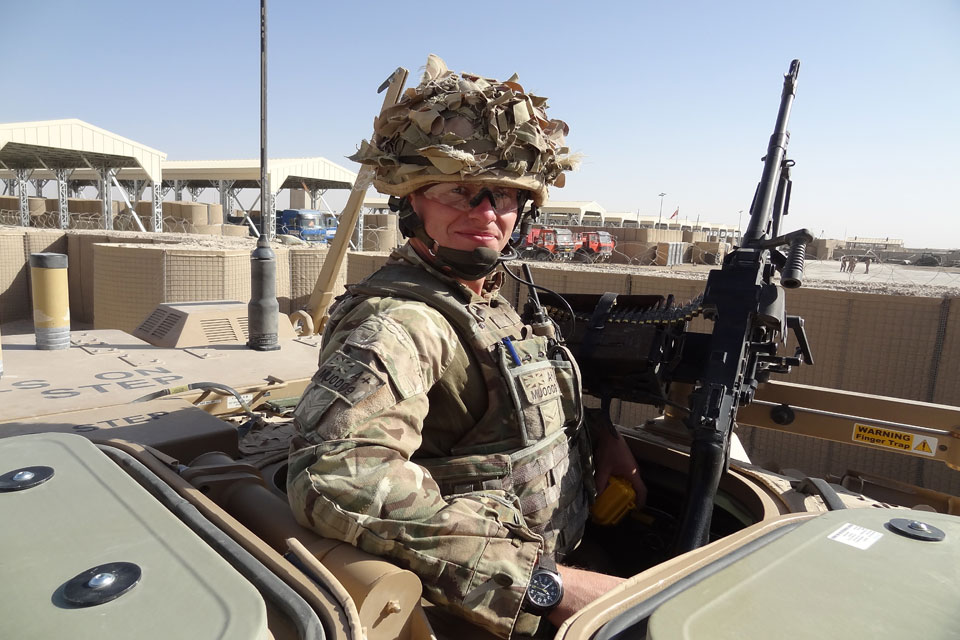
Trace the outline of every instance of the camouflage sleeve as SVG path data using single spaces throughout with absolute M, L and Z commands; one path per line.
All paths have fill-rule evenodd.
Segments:
M 298 521 L 326 537 L 346 541 L 370 553 L 389 558 L 419 575 L 429 599 L 503 638 L 515 631 L 532 632 L 538 619 L 518 614 L 525 588 L 541 549 L 541 538 L 525 527 L 516 498 L 502 491 L 479 491 L 445 498 L 427 470 L 410 459 L 421 443 L 421 427 L 428 410 L 427 393 L 460 348 L 456 333 L 438 312 L 420 303 L 385 299 L 364 302 L 342 319 L 323 347 L 320 366 L 293 414 L 301 437 L 290 457 L 287 494 Z

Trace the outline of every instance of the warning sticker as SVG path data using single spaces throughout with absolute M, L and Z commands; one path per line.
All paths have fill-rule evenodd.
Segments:
M 862 550 L 866 550 L 882 537 L 881 533 L 849 523 L 846 523 L 829 535 L 828 539 L 834 540 Z
M 934 457 L 937 446 L 937 439 L 933 437 L 916 435 L 903 431 L 857 423 L 854 427 L 852 440 L 886 448 L 909 452 Z
M 926 455 L 933 456 L 935 447 L 937 446 L 936 439 L 929 437 L 922 437 L 918 436 L 914 438 L 913 452 L 920 453 Z
M 229 409 L 239 408 L 241 405 L 237 398 L 231 395 L 227 396 L 226 403 L 226 407 Z M 253 400 L 254 394 L 250 393 L 246 394 L 243 394 L 239 397 L 242 398 L 243 402 L 248 403 Z

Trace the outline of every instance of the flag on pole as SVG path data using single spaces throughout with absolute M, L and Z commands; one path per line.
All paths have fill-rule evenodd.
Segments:
M 669 219 L 672 219 L 677 217 L 679 213 L 679 206 L 670 217 Z

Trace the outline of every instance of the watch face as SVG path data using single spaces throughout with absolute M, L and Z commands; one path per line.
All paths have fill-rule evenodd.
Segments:
M 558 604 L 562 596 L 562 591 L 561 584 L 557 577 L 549 573 L 537 571 L 533 573 L 527 589 L 527 596 L 534 605 L 539 608 L 550 608 Z

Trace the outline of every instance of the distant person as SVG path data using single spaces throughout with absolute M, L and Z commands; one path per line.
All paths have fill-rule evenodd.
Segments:
M 864 256 L 863 261 L 865 265 L 865 273 L 869 273 L 869 269 L 871 262 L 871 258 L 869 257 L 865 257 Z

